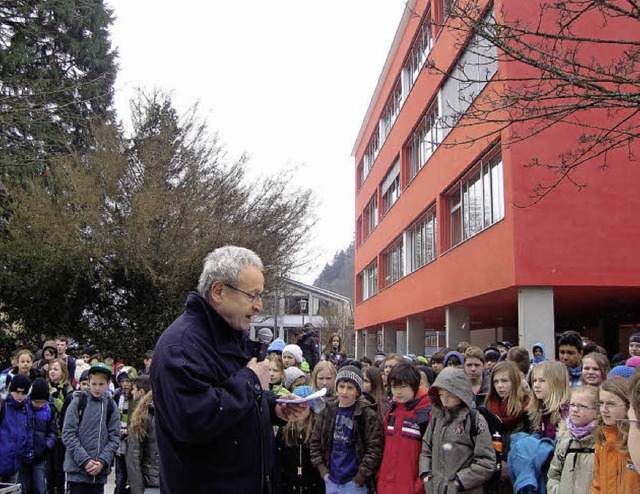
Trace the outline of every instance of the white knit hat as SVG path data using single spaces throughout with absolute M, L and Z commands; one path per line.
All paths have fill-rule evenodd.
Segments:
M 288 352 L 292 354 L 298 364 L 302 363 L 303 358 L 303 354 L 301 349 L 298 345 L 292 344 L 290 344 L 285 346 L 282 352 L 283 353 Z

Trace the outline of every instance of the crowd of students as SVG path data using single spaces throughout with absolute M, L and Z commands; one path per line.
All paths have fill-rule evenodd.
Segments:
M 325 395 L 312 401 L 312 406 L 297 420 L 275 428 L 274 493 L 361 493 L 398 494 L 466 492 L 475 493 L 568 492 L 640 493 L 640 477 L 631 457 L 640 449 L 640 431 L 637 418 L 640 399 L 640 333 L 630 337 L 627 355 L 617 355 L 610 361 L 603 349 L 570 330 L 558 340 L 558 360 L 550 359 L 541 343 L 527 349 L 503 341 L 483 349 L 464 343 L 440 351 L 430 357 L 378 353 L 374 358 L 348 359 L 338 333 L 330 336 L 318 359 L 312 360 L 296 341 L 274 340 L 269 346 L 270 389 L 279 396 L 294 394 L 302 398 L 326 388 Z M 159 492 L 159 467 L 152 392 L 149 376 L 153 352 L 146 353 L 142 370 L 103 357 L 88 347 L 77 360 L 66 354 L 68 340 L 62 335 L 43 344 L 38 357 L 24 348 L 13 353 L 11 365 L 0 374 L 0 482 L 21 483 L 24 494 L 101 493 L 111 468 L 115 465 L 117 494 Z
M 20 483 L 23 494 L 101 493 L 114 463 L 116 471 L 116 494 L 159 491 L 159 472 L 153 420 L 153 405 L 149 374 L 152 357 L 151 351 L 144 355 L 144 367 L 140 370 L 103 357 L 90 347 L 84 348 L 81 358 L 76 359 L 66 354 L 68 339 L 61 334 L 54 340 L 47 341 L 36 354 L 27 349 L 18 349 L 11 355 L 11 365 L 0 373 L 0 482 L 11 484 Z

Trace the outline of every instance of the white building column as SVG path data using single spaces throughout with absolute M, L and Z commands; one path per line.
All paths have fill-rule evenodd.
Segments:
M 408 353 L 407 348 L 406 331 L 402 331 L 396 330 L 396 347 L 395 352 L 404 355 Z
M 424 356 L 425 350 L 425 334 L 423 318 L 419 317 L 408 317 L 406 320 L 406 342 L 407 354 L 414 354 L 417 356 Z
M 377 351 L 377 330 L 372 328 L 366 330 L 365 347 L 364 355 L 370 358 L 374 356 Z
M 455 349 L 460 341 L 464 341 L 469 342 L 470 338 L 470 330 L 469 307 L 449 306 L 446 309 L 445 320 L 446 318 L 446 346 Z
M 390 324 L 382 324 L 382 351 L 386 354 L 396 352 L 397 347 L 396 334 L 397 332 L 394 325 Z
M 553 359 L 555 354 L 555 336 L 554 313 L 553 287 L 523 287 L 518 289 L 518 344 L 531 352 L 534 344 L 539 342 L 545 346 L 545 353 L 549 359 Z

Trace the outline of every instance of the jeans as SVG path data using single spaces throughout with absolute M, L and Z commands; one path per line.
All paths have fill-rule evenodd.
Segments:
M 115 481 L 116 485 L 115 487 L 114 494 L 129 494 L 130 490 L 128 486 L 128 476 L 127 471 L 126 458 L 125 454 L 115 454 L 115 474 L 116 478 Z
M 67 494 L 104 494 L 104 484 L 92 483 L 76 483 L 68 482 L 68 487 Z
M 47 469 L 46 460 L 42 459 L 31 464 L 22 466 L 19 473 L 19 479 L 22 486 L 22 490 L 24 494 L 47 494 Z
M 357 486 L 352 480 L 344 484 L 337 484 L 328 479 L 325 482 L 326 494 L 368 494 L 368 490 L 366 486 Z

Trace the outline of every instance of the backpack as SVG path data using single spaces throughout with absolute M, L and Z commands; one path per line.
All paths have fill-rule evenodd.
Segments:
M 78 405 L 77 409 L 78 415 L 78 428 L 82 422 L 84 412 L 86 408 L 88 399 L 87 394 L 83 392 L 77 395 L 78 401 Z M 107 414 L 107 423 L 109 423 L 113 414 L 115 410 L 116 406 L 113 400 L 110 399 L 106 402 L 108 403 Z
M 468 417 L 470 421 L 469 434 L 474 448 L 475 448 L 476 438 L 479 432 L 478 421 L 478 415 L 482 414 L 488 425 L 490 434 L 493 438 L 493 434 L 502 430 L 502 421 L 493 413 L 483 406 L 476 408 L 470 408 Z M 495 450 L 495 466 L 493 476 L 483 484 L 483 492 L 486 494 L 496 494 L 500 492 L 501 478 L 501 462 L 502 460 L 501 453 Z M 435 422 L 436 418 L 432 416 L 431 421 L 433 422 L 432 429 L 435 429 Z

